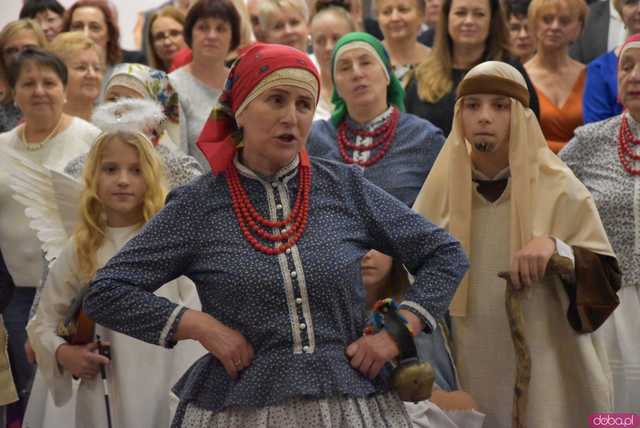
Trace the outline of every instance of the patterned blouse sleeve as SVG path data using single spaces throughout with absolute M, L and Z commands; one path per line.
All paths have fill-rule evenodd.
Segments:
M 171 348 L 175 345 L 174 336 L 179 322 L 186 308 L 152 293 L 161 286 L 183 274 L 187 275 L 194 255 L 199 245 L 199 225 L 194 212 L 198 211 L 194 205 L 201 195 L 194 195 L 195 191 L 191 185 L 174 190 L 169 196 L 167 205 L 148 222 L 140 233 L 129 241 L 96 275 L 84 303 L 84 309 L 88 316 L 107 327 L 147 342 Z
M 581 137 L 580 127 L 574 132 L 574 136 L 559 153 L 558 155 L 572 171 L 577 178 L 582 181 L 584 178 L 583 170 L 581 167 L 582 163 L 583 149 L 586 142 Z
M 399 201 L 363 178 L 360 172 L 355 172 L 355 187 L 353 200 L 358 213 L 366 224 L 370 241 L 367 243 L 372 248 L 392 256 L 401 262 L 415 278 L 414 284 L 405 295 L 400 307 L 412 312 L 433 329 L 436 321 L 444 315 L 458 285 L 469 265 L 460 243 L 443 229 L 431 223 Z

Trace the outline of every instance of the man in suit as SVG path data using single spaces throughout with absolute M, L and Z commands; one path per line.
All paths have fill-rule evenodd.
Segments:
M 585 27 L 580 38 L 574 43 L 570 50 L 570 55 L 575 59 L 585 64 L 587 64 L 597 57 L 613 49 L 624 42 L 626 35 L 625 27 L 619 13 L 614 6 L 612 0 L 606 0 L 604 1 L 595 1 L 590 5 Z

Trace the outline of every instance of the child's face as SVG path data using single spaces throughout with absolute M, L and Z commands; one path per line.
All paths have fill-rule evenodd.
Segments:
M 363 258 L 361 264 L 362 280 L 367 296 L 367 304 L 371 307 L 380 297 L 380 295 L 391 272 L 393 258 L 375 250 L 370 250 Z
M 98 185 L 97 192 L 100 199 L 104 204 L 108 225 L 114 227 L 121 227 L 134 225 L 143 220 L 142 206 L 147 187 L 141 172 L 138 151 L 134 146 L 124 142 L 117 137 L 106 143 L 101 161 L 98 167 Z

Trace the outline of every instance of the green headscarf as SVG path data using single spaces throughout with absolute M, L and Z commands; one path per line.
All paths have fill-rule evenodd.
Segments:
M 404 99 L 404 90 L 400 82 L 392 71 L 389 55 L 380 41 L 370 34 L 361 32 L 351 32 L 340 38 L 333 50 L 331 64 L 332 76 L 334 87 L 332 98 L 332 102 L 334 105 L 334 111 L 331 116 L 332 123 L 337 127 L 344 119 L 347 114 L 347 107 L 345 101 L 338 93 L 335 84 L 335 76 L 333 76 L 333 70 L 335 69 L 336 53 L 345 45 L 355 42 L 365 42 L 373 48 L 384 65 L 389 76 L 389 83 L 387 87 L 387 102 L 391 105 L 395 105 L 400 111 L 405 112 Z

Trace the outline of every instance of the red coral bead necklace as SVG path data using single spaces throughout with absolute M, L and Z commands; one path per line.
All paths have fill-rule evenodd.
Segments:
M 640 175 L 640 168 L 636 168 L 632 165 L 632 161 L 640 161 L 640 154 L 631 147 L 640 148 L 640 139 L 635 137 L 629 127 L 628 121 L 625 115 L 623 115 L 618 138 L 618 154 L 622 165 L 626 172 L 632 175 L 636 176 Z
M 378 127 L 371 131 L 356 129 L 350 129 L 346 120 L 342 122 L 338 128 L 337 136 L 339 151 L 344 161 L 349 164 L 354 164 L 365 167 L 375 164 L 385 156 L 394 140 L 400 114 L 398 109 L 393 107 L 390 116 Z M 369 159 L 364 161 L 355 159 L 348 154 L 348 149 L 360 151 L 369 151 L 379 149 L 377 153 Z M 372 138 L 373 142 L 369 144 L 359 145 L 355 144 L 350 141 L 347 135 L 349 132 L 355 140 L 358 136 L 365 138 Z
M 245 238 L 253 248 L 268 255 L 278 255 L 290 248 L 300 239 L 305 229 L 308 220 L 309 198 L 311 187 L 311 169 L 309 165 L 301 164 L 298 168 L 298 189 L 295 203 L 293 209 L 286 219 L 277 221 L 266 219 L 260 215 L 252 203 L 240 180 L 237 168 L 232 164 L 225 173 L 226 180 L 231 194 L 233 209 L 240 228 Z M 278 233 L 267 232 L 267 228 L 283 228 L 282 232 Z M 262 240 L 272 244 L 277 242 L 277 246 L 270 246 L 260 241 Z

